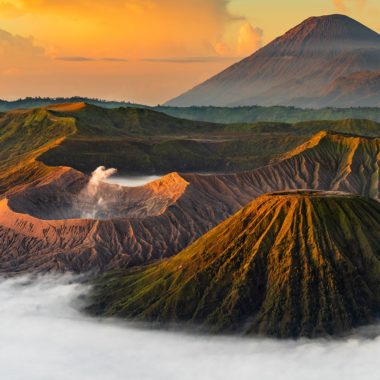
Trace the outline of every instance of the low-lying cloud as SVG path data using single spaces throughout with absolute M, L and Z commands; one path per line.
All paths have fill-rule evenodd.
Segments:
M 206 56 L 202 57 L 178 57 L 156 58 L 145 58 L 140 61 L 148 62 L 169 63 L 201 63 L 220 62 L 227 61 L 236 60 L 236 57 L 226 56 Z
M 143 380 L 192 380 L 269 379 L 296 380 L 377 379 L 379 371 L 377 363 L 380 352 L 380 338 L 368 339 L 354 337 L 344 341 L 280 341 L 245 338 L 208 337 L 168 332 L 137 329 L 120 322 L 93 319 L 82 314 L 78 310 L 82 305 L 81 296 L 88 292 L 89 288 L 76 282 L 76 278 L 71 276 L 56 277 L 50 276 L 32 280 L 26 277 L 0 280 L 0 378 L 10 380 L 22 379 L 35 380 L 120 380 L 124 379 Z
M 98 62 L 102 61 L 109 62 L 127 62 L 128 60 L 123 58 L 113 57 L 97 58 L 82 56 L 61 56 L 54 58 L 57 60 L 69 62 Z

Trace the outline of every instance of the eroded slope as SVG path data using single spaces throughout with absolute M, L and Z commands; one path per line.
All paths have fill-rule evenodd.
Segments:
M 174 255 L 212 228 L 230 216 L 251 201 L 264 193 L 282 190 L 303 189 L 342 191 L 379 199 L 379 169 L 380 139 L 322 132 L 316 135 L 308 142 L 278 159 L 276 163 L 245 173 L 225 175 L 203 175 L 174 173 L 143 187 L 127 188 L 101 183 L 94 194 L 86 192 L 89 179 L 81 173 L 68 168 L 46 178 L 39 184 L 8 196 L 2 203 L 0 217 L 0 267 L 3 272 L 26 271 L 71 270 L 80 272 L 90 270 L 101 271 L 114 268 L 123 268 Z
M 115 272 L 104 276 L 97 281 L 90 310 L 94 313 L 108 316 L 120 316 L 133 320 L 166 323 L 186 322 L 213 332 L 237 332 L 245 334 L 260 334 L 283 337 L 314 336 L 340 334 L 354 327 L 373 322 L 380 312 L 380 206 L 378 202 L 356 196 L 328 193 L 299 191 L 264 195 L 206 234 L 189 247 L 174 257 L 157 264 L 125 273 Z

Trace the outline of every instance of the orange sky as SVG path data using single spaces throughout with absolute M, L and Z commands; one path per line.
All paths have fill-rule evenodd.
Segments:
M 0 97 L 10 99 L 26 96 L 67 96 L 76 95 L 125 100 L 151 104 L 161 103 L 204 80 L 241 58 L 250 54 L 261 46 L 309 16 L 338 12 L 353 16 L 376 30 L 380 30 L 380 7 L 375 0 L 294 0 L 230 0 L 0 0 L 0 76 L 1 82 Z

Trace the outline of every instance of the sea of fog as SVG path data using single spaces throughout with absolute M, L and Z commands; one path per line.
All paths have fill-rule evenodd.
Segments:
M 89 288 L 79 283 L 71 276 L 57 277 L 42 277 L 33 280 L 27 277 L 19 277 L 0 281 L 0 379 L 13 380 L 193 380 L 246 380 L 288 379 L 294 380 L 379 379 L 380 338 L 370 339 L 356 337 L 339 341 L 283 341 L 201 336 L 168 332 L 137 329 L 123 323 L 110 320 L 98 320 L 82 315 L 79 310 L 82 305 L 81 296 L 88 292 Z

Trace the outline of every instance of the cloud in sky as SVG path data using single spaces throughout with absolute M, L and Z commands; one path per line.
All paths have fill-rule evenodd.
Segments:
M 96 61 L 95 59 L 90 57 L 76 56 L 63 56 L 59 57 L 56 57 L 56 60 L 58 60 L 70 62 L 89 62 Z
M 150 62 L 173 63 L 200 63 L 221 62 L 225 61 L 227 62 L 232 60 L 236 60 L 236 58 L 235 57 L 225 56 L 201 56 L 199 57 L 179 57 L 147 58 L 142 59 L 141 61 L 146 62 Z
M 263 37 L 263 30 L 259 28 L 254 28 L 250 23 L 246 22 L 240 28 L 238 37 L 237 48 L 237 53 L 243 56 L 250 54 L 261 47 L 263 43 L 262 39 Z
M 231 12 L 228 0 L 195 0 L 189 1 L 167 0 L 77 0 L 70 1 L 56 0 L 0 0 L 0 17 L 2 28 L 20 36 L 31 36 L 35 38 L 23 37 L 34 49 L 34 53 L 25 48 L 25 54 L 20 50 L 20 60 L 11 62 L 4 54 L 0 67 L 0 76 L 2 83 L 0 90 L 0 98 L 12 98 L 26 96 L 66 96 L 75 95 L 116 98 L 142 103 L 157 104 L 182 92 L 224 69 L 243 53 L 242 41 L 238 52 L 239 28 L 247 22 L 238 11 Z M 246 53 L 251 54 L 249 39 L 245 39 Z M 162 62 L 152 68 L 151 62 Z M 216 49 L 224 44 L 226 49 Z
M 14 37 L 11 46 L 17 46 L 16 38 L 24 39 L 28 48 L 5 54 L 6 45 L 2 47 L 0 67 L 0 97 L 10 98 L 26 96 L 40 96 L 82 95 L 115 98 L 137 102 L 155 104 L 175 96 L 227 67 L 234 57 L 238 59 L 251 54 L 263 45 L 263 40 L 268 41 L 284 32 L 308 16 L 331 12 L 333 2 L 339 12 L 349 12 L 353 17 L 362 9 L 360 21 L 372 27 L 377 26 L 376 0 L 333 0 L 313 3 L 296 0 L 288 2 L 278 1 L 273 13 L 273 2 L 255 2 L 247 0 L 127 0 L 0 0 L 1 29 L 8 31 Z M 163 63 L 152 68 L 152 61 Z M 146 56 L 150 61 L 143 61 Z
M 364 8 L 367 4 L 367 0 L 333 0 L 333 3 L 335 7 L 338 11 L 344 12 L 348 11 L 351 7 L 355 7 L 359 9 L 360 9 Z
M 81 56 L 59 56 L 55 58 L 57 60 L 69 62 L 97 62 L 101 61 L 110 62 L 127 62 L 128 60 L 123 58 L 113 57 L 97 58 Z
M 37 60 L 38 62 L 45 57 L 45 50 L 41 47 L 37 46 L 34 42 L 33 38 L 26 38 L 18 35 L 14 35 L 4 30 L 0 29 L 0 68 L 9 67 L 20 66 L 24 67 L 32 63 Z
M 232 379 L 247 380 L 257 379 L 264 380 L 280 379 L 285 380 L 330 380 L 341 379 L 350 380 L 375 378 L 378 371 L 378 358 L 380 354 L 380 338 L 368 339 L 356 336 L 343 340 L 289 341 L 252 338 L 214 337 L 152 330 L 132 327 L 128 324 L 112 320 L 93 319 L 80 313 L 77 308 L 83 305 L 79 298 L 88 292 L 88 287 L 77 283 L 75 277 L 69 276 L 59 277 L 50 276 L 32 280 L 26 277 L 18 277 L 0 281 L 0 379 L 57 380 L 77 379 L 84 380 L 116 380 L 133 379 L 146 380 L 150 379 L 163 380 L 228 380 Z
M 17 17 L 23 14 L 22 10 L 19 6 L 19 4 L 15 4 L 14 1 L 9 0 L 0 0 L 0 12 L 3 18 L 4 17 L 11 17 L 9 18 Z
M 260 28 L 251 26 L 253 25 L 247 21 L 245 22 L 241 24 L 237 31 L 236 35 L 234 39 L 228 43 L 222 40 L 216 43 L 214 47 L 216 53 L 221 56 L 231 56 L 244 57 L 250 55 L 263 46 L 263 39 L 264 31 Z
M 228 0 L 195 0 L 189 1 L 167 0 L 76 0 L 72 1 L 52 0 L 0 0 L 0 10 L 5 9 L 0 14 L 0 18 L 14 18 L 14 24 L 22 28 L 28 25 L 28 34 L 37 35 L 38 39 L 60 47 L 62 56 L 94 56 L 94 51 L 105 56 L 115 56 L 127 54 L 132 58 L 140 58 L 146 56 L 159 58 L 167 56 L 171 57 L 208 56 L 215 54 L 214 46 L 221 41 L 232 25 L 238 29 L 245 20 L 241 15 L 230 13 Z M 47 22 L 51 24 L 44 27 Z

